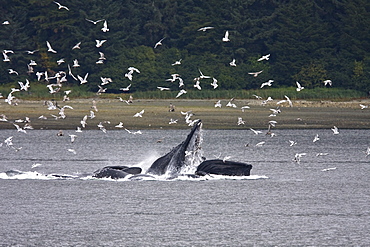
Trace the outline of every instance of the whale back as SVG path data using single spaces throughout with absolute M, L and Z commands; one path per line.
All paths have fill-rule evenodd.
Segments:
M 218 175 L 239 176 L 249 176 L 250 174 L 250 170 L 252 169 L 252 165 L 244 163 L 231 161 L 225 161 L 217 159 L 213 159 L 215 160 L 207 160 L 201 163 L 198 167 L 195 174 L 200 175 L 213 174 Z
M 118 166 L 106 166 L 108 167 L 104 167 L 98 170 L 93 173 L 93 177 L 98 178 L 108 178 L 117 179 L 124 178 L 128 175 L 133 174 L 133 175 L 140 174 L 142 170 L 140 167 L 136 167 Z
M 186 156 L 194 156 L 198 155 L 200 148 L 201 139 L 200 135 L 201 125 L 200 119 L 193 127 L 187 137 L 185 141 L 173 148 L 170 152 L 156 160 L 147 171 L 147 173 L 155 175 L 163 175 L 167 173 L 174 175 L 178 174 L 181 170 L 186 164 Z

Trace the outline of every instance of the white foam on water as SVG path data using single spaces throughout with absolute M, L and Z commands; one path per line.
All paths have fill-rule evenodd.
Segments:
M 147 157 L 146 157 L 141 161 L 135 165 L 133 166 L 142 168 L 143 173 L 145 173 L 154 162 L 155 161 L 160 157 L 162 156 L 156 152 L 151 152 L 153 153 L 149 153 Z
M 13 171 L 4 172 L 0 173 L 0 179 L 14 179 L 23 180 L 27 179 L 46 180 L 64 179 L 65 180 L 73 179 L 90 180 L 115 181 L 149 181 L 194 181 L 217 180 L 249 180 L 268 179 L 268 177 L 263 175 L 237 176 L 214 175 L 212 174 L 207 175 L 198 177 L 191 174 L 181 174 L 174 178 L 167 175 L 158 176 L 152 175 L 148 176 L 147 177 L 145 173 L 141 174 L 144 176 L 129 175 L 124 178 L 119 179 L 105 178 L 96 178 L 91 175 L 87 176 L 80 177 L 72 175 L 66 174 L 49 174 L 45 175 L 36 171 L 25 171 L 11 170 Z
M 269 177 L 263 175 L 259 175 L 241 176 L 234 176 L 218 175 L 211 174 L 207 175 L 198 177 L 195 177 L 184 175 L 177 177 L 176 180 L 185 180 L 196 181 L 215 180 L 253 180 L 264 179 L 268 179 Z
M 20 179 L 18 180 L 27 179 L 36 179 L 43 180 L 54 179 L 57 177 L 49 177 L 35 171 L 30 171 L 26 172 L 14 170 L 12 171 L 4 172 L 0 173 L 0 179 Z

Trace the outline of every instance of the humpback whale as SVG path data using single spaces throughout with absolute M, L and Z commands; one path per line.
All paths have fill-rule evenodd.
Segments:
M 163 176 L 167 179 L 172 179 L 178 176 L 186 176 L 194 178 L 199 178 L 200 176 L 211 175 L 242 176 L 249 176 L 253 165 L 233 161 L 216 159 L 210 160 L 206 160 L 202 155 L 202 147 L 201 149 L 202 137 L 201 132 L 202 124 L 201 120 L 197 120 L 194 124 L 190 132 L 184 141 L 172 149 L 170 152 L 159 158 L 153 163 L 144 174 L 141 167 L 118 166 L 107 166 L 88 174 L 80 174 L 76 176 L 55 174 L 43 175 L 47 177 L 63 179 L 74 179 L 92 176 L 95 178 L 102 178 L 121 179 L 127 177 L 132 180 L 155 179 L 155 176 Z M 24 172 L 15 170 L 11 170 L 6 172 L 7 177 L 12 177 L 24 174 Z M 43 174 L 35 174 L 37 176 Z
M 143 170 L 139 167 L 116 166 L 107 166 L 98 170 L 93 173 L 93 177 L 98 178 L 108 178 L 117 179 L 126 177 L 126 176 L 131 174 L 133 175 L 140 174 L 142 171 Z
M 187 168 L 190 169 L 193 164 L 197 162 L 201 161 L 202 157 L 201 152 L 201 141 L 202 143 L 201 130 L 202 124 L 201 120 L 197 120 L 199 121 L 195 122 L 189 134 L 185 140 L 177 146 L 173 148 L 170 152 L 163 156 L 157 159 L 150 167 L 147 171 L 148 174 L 158 175 L 162 175 L 167 174 L 170 176 L 176 176 Z
M 252 169 L 252 165 L 239 162 L 229 161 L 225 161 L 218 159 L 214 159 L 216 160 L 207 160 L 203 162 L 198 166 L 196 171 L 195 174 L 201 176 L 203 176 L 209 174 L 221 175 L 236 176 L 249 176 L 250 174 L 250 170 Z
M 202 137 L 201 132 L 202 128 L 202 124 L 201 120 L 197 120 L 194 124 L 190 132 L 184 141 L 172 149 L 170 152 L 159 158 L 151 165 L 144 175 L 140 167 L 114 166 L 109 166 L 101 168 L 93 173 L 93 177 L 100 178 L 110 178 L 115 179 L 124 178 L 129 175 L 133 175 L 129 178 L 135 180 L 145 177 L 161 176 L 164 175 L 170 179 L 184 174 L 189 176 L 196 177 L 203 176 L 209 174 L 235 176 L 249 176 L 252 165 L 239 162 L 218 160 L 206 160 L 202 155 L 201 142 L 202 144 Z

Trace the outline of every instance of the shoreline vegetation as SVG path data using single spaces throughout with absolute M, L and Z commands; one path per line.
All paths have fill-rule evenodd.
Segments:
M 238 107 L 234 108 L 225 106 L 231 99 L 221 99 L 222 108 L 217 108 L 213 105 L 220 99 L 134 99 L 132 105 L 118 99 L 116 94 L 114 98 L 102 98 L 98 97 L 83 99 L 72 99 L 68 101 L 56 100 L 26 100 L 18 99 L 18 105 L 10 105 L 2 101 L 0 103 L 0 114 L 4 114 L 9 121 L 0 121 L 0 129 L 15 129 L 14 122 L 22 127 L 26 123 L 15 120 L 23 120 L 27 117 L 31 120 L 30 125 L 35 129 L 53 129 L 57 130 L 76 129 L 85 115 L 88 116 L 85 130 L 96 130 L 99 123 L 103 124 L 107 130 L 120 129 L 115 126 L 122 122 L 124 127 L 130 130 L 157 129 L 185 129 L 189 128 L 182 113 L 190 111 L 193 115 L 190 120 L 201 119 L 205 129 L 267 129 L 269 121 L 273 120 L 277 122 L 275 129 L 297 129 L 330 128 L 336 126 L 340 129 L 370 129 L 370 98 L 366 98 L 346 100 L 292 100 L 292 107 L 286 102 L 277 105 L 278 100 L 269 101 L 264 105 L 262 99 L 234 99 L 233 103 Z M 51 101 L 60 108 L 66 105 L 70 106 L 74 109 L 64 108 L 65 118 L 58 118 L 60 109 L 47 110 Z M 281 112 L 273 117 L 269 115 L 273 112 L 269 109 L 277 109 L 278 105 Z M 144 113 L 142 117 L 132 117 L 143 109 Z M 169 111 L 170 103 L 176 107 L 174 112 Z M 239 116 L 246 124 L 237 125 Z M 95 118 L 90 118 L 90 111 L 95 112 Z M 178 120 L 176 124 L 169 124 L 171 119 Z M 369 108 L 361 109 L 360 104 L 369 106 Z M 243 112 L 241 107 L 248 106 Z M 40 115 L 45 117 L 48 119 L 40 119 Z M 92 108 L 95 103 L 97 109 Z M 127 99 L 129 94 L 124 95 Z

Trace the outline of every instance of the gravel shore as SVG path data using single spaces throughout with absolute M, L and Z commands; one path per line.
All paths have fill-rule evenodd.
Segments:
M 292 128 L 296 129 L 313 128 L 330 128 L 335 125 L 339 128 L 370 129 L 370 102 L 369 98 L 349 101 L 308 101 L 300 100 L 294 101 L 291 108 L 287 102 L 278 105 L 276 100 L 270 101 L 263 105 L 263 100 L 247 99 L 241 100 L 237 99 L 233 101 L 237 108 L 226 107 L 229 100 L 221 100 L 222 108 L 214 108 L 215 100 L 134 100 L 132 104 L 128 104 L 117 99 L 74 99 L 66 102 L 52 102 L 60 108 L 52 110 L 47 109 L 51 101 L 19 101 L 18 106 L 10 105 L 4 102 L 0 102 L 0 114 L 4 114 L 9 121 L 0 121 L 0 129 L 15 128 L 13 124 L 15 120 L 21 127 L 26 123 L 21 121 L 27 117 L 31 120 L 30 125 L 35 129 L 76 129 L 85 115 L 88 115 L 86 129 L 98 129 L 97 124 L 102 123 L 108 129 L 119 129 L 114 126 L 122 122 L 126 129 L 185 129 L 189 127 L 185 120 L 185 116 L 181 112 L 192 112 L 190 120 L 201 119 L 205 129 L 226 129 L 267 128 L 269 120 L 277 121 L 276 128 Z M 65 118 L 61 118 L 60 109 L 67 105 L 74 109 L 64 108 Z M 282 111 L 275 116 L 270 116 L 273 112 L 269 109 L 278 109 Z M 133 117 L 135 113 L 139 112 L 144 109 L 143 117 Z M 169 111 L 170 102 L 176 107 L 174 112 Z M 245 124 L 237 125 L 238 119 L 241 117 Z M 178 119 L 177 124 L 169 124 L 171 119 Z M 94 118 L 89 117 L 92 110 L 96 114 Z M 361 110 L 361 104 L 369 107 Z M 250 107 L 241 111 L 242 106 Z M 40 119 L 42 115 L 47 119 Z

